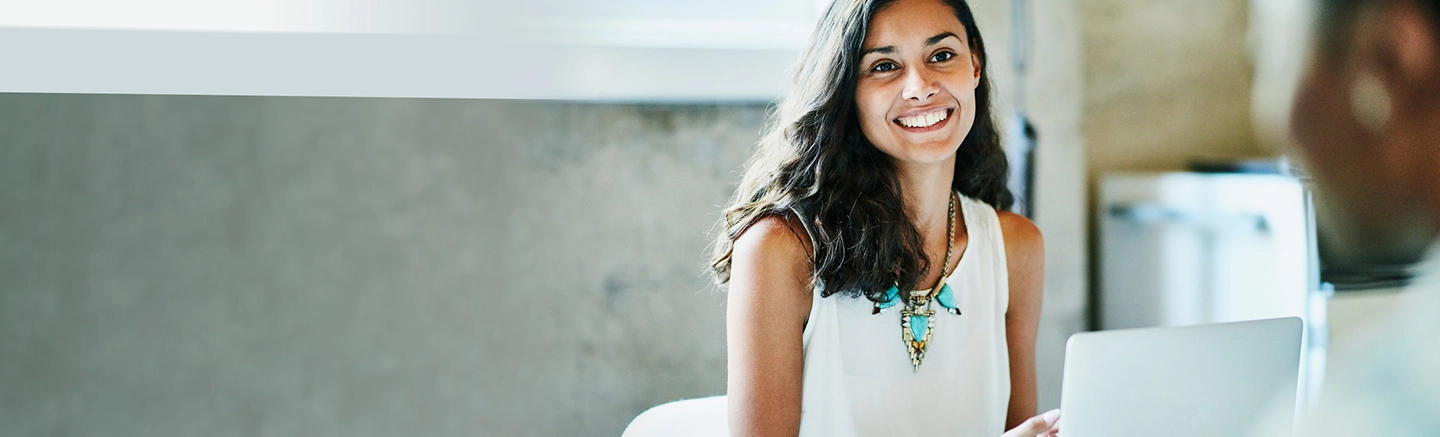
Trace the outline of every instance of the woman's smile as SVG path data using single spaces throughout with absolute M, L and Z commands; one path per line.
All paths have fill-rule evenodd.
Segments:
M 947 125 L 954 108 L 932 108 L 913 111 L 894 119 L 893 123 L 897 125 L 907 132 L 920 133 L 931 132 L 941 129 Z

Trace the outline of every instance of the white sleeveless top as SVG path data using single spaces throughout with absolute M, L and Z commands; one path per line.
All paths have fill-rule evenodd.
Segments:
M 1008 275 L 1002 235 L 995 209 L 988 205 L 961 195 L 958 206 L 968 233 L 968 242 L 953 273 L 946 278 L 955 295 L 961 315 L 950 314 L 933 301 L 933 336 L 918 371 L 913 369 L 901 335 L 901 304 L 872 316 L 873 303 L 865 298 L 852 298 L 839 294 L 822 298 L 819 286 L 813 292 L 813 302 L 803 334 L 803 391 L 800 437 L 897 436 L 962 436 L 997 437 L 1003 433 L 1011 389 L 1004 317 L 1008 306 Z

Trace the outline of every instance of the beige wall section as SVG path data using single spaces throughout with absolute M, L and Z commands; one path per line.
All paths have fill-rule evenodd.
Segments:
M 1267 154 L 1255 138 L 1251 115 L 1251 87 L 1254 74 L 1247 47 L 1249 0 L 1088 0 L 1079 2 L 1084 25 L 1085 135 L 1089 146 L 1088 161 L 1092 176 L 1115 171 L 1179 170 L 1192 158 L 1241 157 Z
M 1036 180 L 1036 221 L 1044 234 L 1046 242 L 1046 291 L 1037 349 L 1041 409 L 1058 408 L 1065 343 L 1070 335 L 1085 329 L 1088 307 L 1086 208 L 1085 196 L 1086 150 L 1092 142 L 1082 136 L 1083 98 L 1081 68 L 1081 23 L 1075 0 L 1035 0 L 1034 5 L 1034 42 L 1027 96 L 1027 107 L 1038 132 Z
M 1026 107 L 1039 139 L 1036 154 L 1036 223 L 1044 235 L 1046 246 L 1045 296 L 1036 350 L 1039 409 L 1058 408 L 1065 342 L 1071 334 L 1084 330 L 1087 316 L 1087 268 L 1085 196 L 1086 164 L 1086 141 L 1081 130 L 1083 95 L 1080 15 L 1074 0 L 1031 0 L 1030 15 L 1031 24 L 1029 73 L 1026 84 Z M 978 0 L 971 3 L 986 41 L 996 96 L 995 109 L 998 122 L 1007 125 L 1013 121 L 1015 82 L 1011 48 L 1012 31 L 1011 2 L 1007 0 Z
M 1311 26 L 1318 8 L 1312 0 L 1250 0 L 1249 35 L 1250 57 L 1254 66 L 1255 79 L 1252 89 L 1252 111 L 1257 139 L 1267 148 L 1279 151 L 1285 149 L 1288 142 L 1288 122 L 1292 98 L 1299 82 L 1303 62 L 1309 55 L 1311 47 Z

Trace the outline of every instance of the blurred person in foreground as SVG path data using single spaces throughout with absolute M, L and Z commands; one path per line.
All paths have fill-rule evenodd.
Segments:
M 1303 411 L 1294 429 L 1297 436 L 1440 436 L 1440 242 L 1436 242 L 1440 221 L 1440 0 L 1318 0 L 1320 7 L 1313 47 L 1292 107 L 1290 126 L 1295 152 L 1313 178 L 1328 263 L 1346 265 L 1415 264 L 1416 278 L 1392 313 L 1366 333 L 1365 341 L 1336 345 L 1326 383 L 1314 407 Z M 1256 435 L 1283 435 L 1292 418 L 1279 407 Z

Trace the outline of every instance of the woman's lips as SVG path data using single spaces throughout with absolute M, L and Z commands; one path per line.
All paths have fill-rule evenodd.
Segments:
M 896 118 L 892 122 L 903 129 L 910 132 L 927 132 L 939 129 L 947 124 L 953 113 L 953 109 L 949 108 L 940 108 L 933 110 L 904 116 Z

